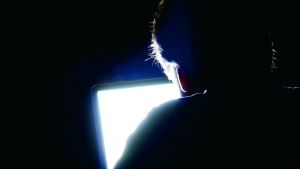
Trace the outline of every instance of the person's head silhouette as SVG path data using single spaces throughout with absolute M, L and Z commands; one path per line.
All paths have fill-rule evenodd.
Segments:
M 182 90 L 187 94 L 191 94 L 195 92 L 201 92 L 206 89 L 233 86 L 237 84 L 242 85 L 251 81 L 256 81 L 271 76 L 275 68 L 274 62 L 276 58 L 274 56 L 275 52 L 266 19 L 267 13 L 265 4 L 230 4 L 228 1 L 216 4 L 213 2 L 201 2 L 190 0 L 186 1 L 174 0 L 160 0 L 157 12 L 152 24 L 152 34 L 151 51 L 150 55 L 159 65 L 170 80 L 179 84 Z

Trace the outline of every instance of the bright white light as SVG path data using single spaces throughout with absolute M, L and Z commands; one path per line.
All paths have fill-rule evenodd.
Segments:
M 164 102 L 169 100 L 174 99 L 181 97 L 179 89 L 175 84 L 171 83 L 169 84 L 157 85 L 140 87 L 128 88 L 111 90 L 101 91 L 98 92 L 97 95 L 100 107 L 100 114 L 103 137 L 106 157 L 108 169 L 111 169 L 122 154 L 127 138 L 135 129 L 141 120 L 145 118 L 147 114 L 153 107 L 158 105 Z

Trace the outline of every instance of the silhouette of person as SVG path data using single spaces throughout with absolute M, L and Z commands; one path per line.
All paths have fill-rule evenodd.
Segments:
M 123 154 L 114 167 L 115 169 L 176 168 L 244 168 L 288 167 L 296 164 L 289 150 L 293 148 L 296 142 L 288 141 L 294 131 L 289 124 L 288 117 L 295 107 L 286 91 L 282 82 L 277 74 L 276 53 L 270 32 L 266 23 L 267 8 L 266 4 L 218 2 L 202 2 L 190 0 L 186 1 L 178 0 L 160 0 L 151 27 L 152 38 L 150 46 L 151 50 L 150 57 L 173 83 L 178 84 L 182 91 L 183 97 L 179 99 L 168 101 L 152 109 L 128 139 Z

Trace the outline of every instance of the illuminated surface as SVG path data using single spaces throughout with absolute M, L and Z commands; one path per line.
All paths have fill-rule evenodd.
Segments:
M 112 169 L 114 165 L 118 159 L 122 154 L 123 149 L 124 149 L 127 137 L 134 131 L 136 127 L 142 119 L 144 119 L 151 108 L 159 104 L 168 100 L 179 98 L 181 96 L 178 88 L 175 84 L 171 83 L 169 84 L 157 85 L 140 87 L 119 89 L 113 90 L 99 91 L 97 95 L 100 107 L 100 116 L 101 120 L 104 143 L 105 151 L 107 162 L 108 169 Z

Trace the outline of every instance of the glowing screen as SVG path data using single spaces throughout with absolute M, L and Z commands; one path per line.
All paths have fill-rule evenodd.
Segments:
M 112 169 L 117 160 L 121 157 L 127 138 L 135 129 L 141 120 L 145 118 L 147 114 L 153 107 L 158 105 L 164 102 L 169 100 L 174 99 L 181 97 L 180 90 L 176 85 L 172 83 L 166 84 L 160 84 L 147 86 L 131 87 L 127 87 L 115 89 L 99 91 L 97 92 L 98 110 L 98 124 L 101 124 L 102 134 L 106 159 L 106 162 L 108 169 Z

